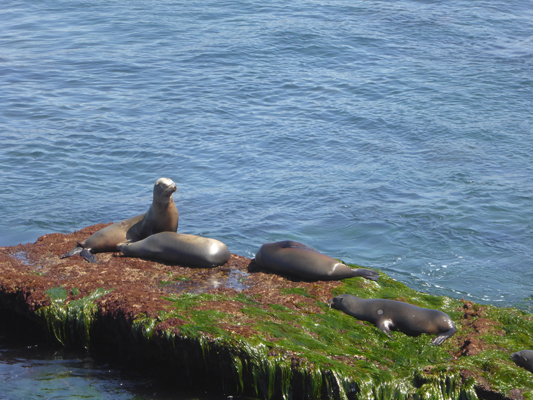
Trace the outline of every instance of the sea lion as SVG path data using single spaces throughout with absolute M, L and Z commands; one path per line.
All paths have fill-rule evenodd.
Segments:
M 145 258 L 175 264 L 180 264 L 188 266 L 204 268 L 209 268 L 221 265 L 227 262 L 231 255 L 226 245 L 218 240 L 187 234 L 182 234 L 174 232 L 161 232 L 150 236 L 140 241 L 128 243 L 123 243 L 118 245 L 119 249 L 125 256 Z
M 308 280 L 338 280 L 360 276 L 375 281 L 379 279 L 379 274 L 375 271 L 367 269 L 353 269 L 342 263 L 309 247 L 297 242 L 291 241 L 281 241 L 281 242 L 263 244 L 255 256 L 255 260 L 260 267 L 280 273 L 291 275 Z
M 531 372 L 533 372 L 533 350 L 521 350 L 523 351 L 516 352 L 512 354 L 511 355 L 511 359 L 519 366 Z
M 439 334 L 431 342 L 432 345 L 441 345 L 444 341 L 455 333 L 456 329 L 455 324 L 447 314 L 438 310 L 422 308 L 404 302 L 382 299 L 364 299 L 348 294 L 343 294 L 328 301 L 330 307 L 340 310 L 358 319 L 373 323 L 380 329 L 388 335 L 390 335 L 390 330 L 397 330 L 412 336 L 417 336 L 423 333 Z
M 145 238 L 152 234 L 167 231 L 176 232 L 178 227 L 179 214 L 173 199 L 172 195 L 177 189 L 175 183 L 171 180 L 167 178 L 160 178 L 155 182 L 153 193 L 153 202 L 146 213 L 115 223 L 96 232 L 91 236 L 83 241 L 78 243 L 76 247 L 60 257 L 64 258 L 79 254 L 89 262 L 96 263 L 96 257 L 94 253 L 118 251 L 117 244 L 125 242 L 134 242 Z

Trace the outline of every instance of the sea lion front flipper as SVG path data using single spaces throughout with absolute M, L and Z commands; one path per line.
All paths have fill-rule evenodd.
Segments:
M 376 327 L 377 327 L 382 331 L 389 336 L 391 335 L 391 332 L 390 327 L 393 325 L 391 320 L 389 319 L 383 319 L 376 322 Z M 378 315 L 380 310 L 378 310 Z
M 73 256 L 81 253 L 83 249 L 83 245 L 82 247 L 79 242 L 78 243 L 73 249 L 59 257 L 61 258 L 61 259 Z
M 87 261 L 91 263 L 97 263 L 97 259 L 95 255 L 92 253 L 91 253 L 90 249 L 84 248 L 80 253 L 81 256 Z
M 430 344 L 433 345 L 441 345 L 446 339 L 450 337 L 456 332 L 456 328 L 454 327 L 449 330 L 445 332 L 440 334 L 433 339 Z
M 379 273 L 375 271 L 368 269 L 356 269 L 353 276 L 360 276 L 366 279 L 377 281 L 379 278 Z

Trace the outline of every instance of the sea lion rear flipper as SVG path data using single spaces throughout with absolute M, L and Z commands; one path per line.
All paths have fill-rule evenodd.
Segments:
M 78 243 L 73 249 L 59 257 L 61 258 L 61 259 L 73 256 L 81 253 L 83 249 L 83 247 Z
M 377 281 L 379 278 L 379 273 L 375 271 L 368 269 L 358 269 L 354 270 L 354 276 L 360 276 L 366 279 Z
M 89 249 L 84 248 L 80 253 L 81 256 L 87 261 L 91 263 L 97 263 L 97 259 L 95 255 L 89 251 L 91 250 Z

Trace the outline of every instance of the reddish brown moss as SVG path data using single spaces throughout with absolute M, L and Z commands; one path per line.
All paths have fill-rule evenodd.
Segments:
M 98 224 L 67 235 L 56 233 L 42 236 L 35 243 L 8 247 L 0 247 L 0 291 L 4 293 L 22 292 L 30 311 L 51 304 L 46 290 L 61 287 L 68 292 L 67 301 L 75 300 L 86 296 L 98 288 L 111 289 L 110 293 L 95 300 L 101 314 L 124 315 L 130 320 L 141 314 L 154 318 L 162 311 L 169 311 L 173 304 L 164 298 L 185 291 L 232 295 L 240 292 L 257 302 L 256 306 L 267 309 L 272 303 L 308 313 L 324 313 L 316 304 L 317 299 L 325 303 L 332 296 L 332 292 L 341 282 L 303 282 L 260 271 L 251 259 L 233 254 L 225 265 L 209 269 L 197 269 L 126 257 L 119 253 L 98 253 L 98 264 L 88 263 L 78 255 L 63 259 L 59 258 L 86 238 L 109 224 Z M 255 334 L 250 319 L 241 312 L 242 304 L 230 301 L 204 303 L 200 308 L 219 311 L 233 315 L 230 323 L 221 323 L 218 327 L 230 333 L 235 333 L 244 337 Z M 184 322 L 175 318 L 158 325 L 158 330 L 179 328 Z M 238 271 L 239 289 L 228 282 L 230 274 Z M 301 288 L 314 298 L 286 292 L 296 288 Z

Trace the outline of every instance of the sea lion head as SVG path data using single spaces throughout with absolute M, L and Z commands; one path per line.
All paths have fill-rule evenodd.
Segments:
M 366 308 L 366 300 L 357 297 L 349 294 L 343 294 L 333 298 L 328 301 L 330 308 L 337 309 L 344 312 L 357 313 L 364 313 Z
M 511 359 L 519 366 L 524 368 L 529 369 L 528 366 L 533 360 L 533 352 L 525 350 L 526 351 L 521 351 L 511 354 Z
M 154 188 L 154 198 L 170 198 L 173 193 L 177 191 L 177 188 L 175 184 L 171 179 L 167 178 L 161 178 L 156 181 Z
M 342 310 L 343 308 L 343 301 L 347 296 L 344 294 L 328 300 L 327 302 L 330 308 L 332 308 Z

